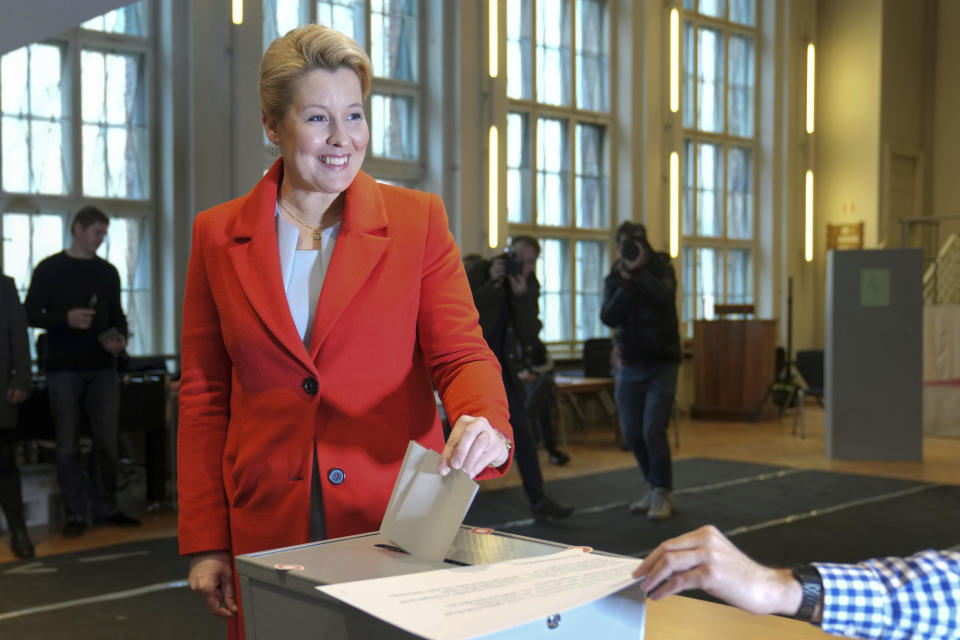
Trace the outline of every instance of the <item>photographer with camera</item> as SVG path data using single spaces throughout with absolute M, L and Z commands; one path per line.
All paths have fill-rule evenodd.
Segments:
M 557 503 L 546 496 L 530 419 L 525 409 L 526 393 L 524 381 L 530 374 L 529 355 L 535 352 L 541 325 L 538 315 L 539 284 L 534 273 L 540 247 L 536 239 L 529 236 L 515 236 L 508 251 L 490 260 L 474 259 L 465 265 L 484 338 L 501 364 L 503 381 L 507 396 L 511 425 L 514 431 L 514 458 L 521 476 L 524 490 L 535 517 L 539 520 L 550 518 L 557 519 L 568 517 L 574 510 L 573 506 Z
M 620 256 L 605 279 L 601 321 L 614 329 L 614 338 L 621 362 L 615 385 L 615 394 L 624 441 L 635 455 L 644 476 L 648 492 L 628 507 L 632 513 L 645 513 L 650 520 L 668 519 L 673 513 L 671 457 L 666 433 L 673 406 L 681 355 L 675 298 L 676 277 L 668 255 L 653 250 L 647 240 L 645 227 L 640 223 L 623 222 L 616 231 L 615 238 Z

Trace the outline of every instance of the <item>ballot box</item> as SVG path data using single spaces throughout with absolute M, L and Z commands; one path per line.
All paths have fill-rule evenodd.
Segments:
M 542 556 L 563 551 L 567 545 L 462 525 L 445 561 L 435 561 L 404 554 L 378 532 L 238 556 L 236 562 L 241 592 L 246 636 L 248 640 L 287 639 L 361 640 L 372 639 L 411 639 L 420 637 L 316 590 L 317 586 Z M 597 638 L 643 640 L 645 625 L 645 601 L 642 586 L 635 584 L 608 596 L 526 623 L 479 637 L 499 640 Z

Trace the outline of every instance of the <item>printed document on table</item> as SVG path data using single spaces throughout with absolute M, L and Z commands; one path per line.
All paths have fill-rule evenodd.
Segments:
M 621 590 L 637 582 L 631 574 L 638 564 L 637 559 L 592 554 L 578 547 L 552 554 L 475 566 L 446 569 L 315 587 L 320 591 L 404 630 L 431 640 L 464 640 L 520 625 L 583 605 Z

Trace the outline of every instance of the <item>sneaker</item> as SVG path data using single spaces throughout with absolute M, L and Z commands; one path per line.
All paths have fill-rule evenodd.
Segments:
M 641 498 L 628 506 L 628 512 L 635 514 L 645 514 L 649 511 L 651 504 L 651 498 L 652 492 L 648 487 L 646 494 Z
M 34 557 L 35 553 L 34 547 L 29 538 L 26 529 L 14 529 L 11 534 L 10 544 L 12 551 L 17 558 L 25 559 Z
M 569 455 L 559 450 L 555 450 L 548 453 L 548 459 L 551 464 L 558 466 L 562 466 L 566 464 L 570 461 Z
M 63 536 L 66 538 L 77 538 L 83 535 L 87 528 L 86 522 L 82 520 L 76 520 L 72 519 L 67 521 L 63 531 Z
M 648 519 L 653 520 L 664 520 L 672 516 L 673 512 L 673 503 L 672 492 L 665 488 L 653 488 L 651 493 L 650 506 L 646 514 Z
M 532 511 L 534 516 L 537 521 L 542 521 L 548 519 L 561 519 L 569 517 L 574 511 L 574 507 L 572 505 L 557 503 L 545 496 L 539 502 L 532 506 Z
M 105 517 L 100 517 L 95 519 L 95 524 L 110 525 L 122 527 L 137 527 L 141 526 L 141 521 L 128 515 L 118 509 L 117 511 L 110 515 Z

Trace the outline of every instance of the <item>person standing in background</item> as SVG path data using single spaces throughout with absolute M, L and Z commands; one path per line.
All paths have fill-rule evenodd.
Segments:
M 602 322 L 614 329 L 614 339 L 621 363 L 615 385 L 615 399 L 621 419 L 621 427 L 625 443 L 634 454 L 643 473 L 647 488 L 646 495 L 628 507 L 632 513 L 645 513 L 650 520 L 668 519 L 673 513 L 671 457 L 666 433 L 674 401 L 681 355 L 675 298 L 676 278 L 668 254 L 654 251 L 648 243 L 645 226 L 627 221 L 616 229 L 615 239 L 621 256 L 605 279 L 601 316 Z
M 25 303 L 29 324 L 47 331 L 45 367 L 51 412 L 55 428 L 58 478 L 66 510 L 67 521 L 63 533 L 65 537 L 79 537 L 87 530 L 89 513 L 95 524 L 110 524 L 118 526 L 140 526 L 140 521 L 120 511 L 116 500 L 119 396 L 117 357 L 126 347 L 127 322 L 121 306 L 120 278 L 116 268 L 95 254 L 107 234 L 109 219 L 99 208 L 86 206 L 77 211 L 71 223 L 71 248 L 42 260 L 34 270 Z M 89 416 L 93 442 L 93 469 L 89 484 L 83 470 L 78 444 L 81 409 Z
M 25 522 L 20 473 L 17 465 L 15 444 L 20 438 L 17 428 L 18 405 L 27 399 L 32 386 L 26 316 L 13 279 L 0 273 L 0 394 L 0 497 L 0 503 L 11 535 L 10 545 L 13 552 L 19 559 L 34 557 L 34 548 L 29 538 Z

